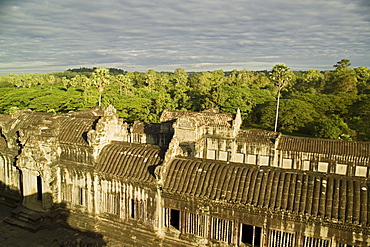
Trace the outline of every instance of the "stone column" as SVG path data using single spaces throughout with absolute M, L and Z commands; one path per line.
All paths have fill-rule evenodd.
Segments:
M 265 216 L 264 223 L 262 227 L 262 231 L 261 234 L 262 232 L 261 241 L 261 246 L 266 247 L 268 246 L 268 229 L 269 231 L 268 224 L 268 216 Z

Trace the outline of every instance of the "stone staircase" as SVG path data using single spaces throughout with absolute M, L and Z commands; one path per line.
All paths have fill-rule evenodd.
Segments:
M 26 229 L 30 231 L 35 232 L 41 229 L 52 229 L 52 227 L 53 217 L 48 213 L 42 212 L 38 212 L 27 208 L 22 205 L 18 205 L 15 209 L 11 211 L 11 216 L 6 217 L 3 221 L 3 222 Z
M 0 203 L 6 206 L 13 208 L 15 208 L 19 202 L 20 202 L 22 197 L 19 195 L 11 193 L 8 193 L 2 190 L 0 190 Z

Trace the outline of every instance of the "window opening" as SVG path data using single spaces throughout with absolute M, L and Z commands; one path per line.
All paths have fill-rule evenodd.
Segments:
M 188 234 L 189 233 L 204 237 L 207 237 L 208 229 L 208 217 L 205 215 L 199 215 L 192 213 L 188 213 L 187 216 L 187 221 L 185 225 L 185 230 Z
M 178 210 L 168 208 L 164 208 L 163 212 L 164 220 L 164 226 L 169 227 L 171 226 L 177 229 L 178 230 L 180 230 L 180 211 Z
M 42 180 L 40 176 L 37 176 L 37 200 L 42 201 L 42 192 L 43 194 L 42 189 Z
M 255 247 L 259 247 L 260 246 L 261 234 L 262 229 L 260 227 L 242 224 L 241 238 L 241 242 L 249 246 Z
M 131 218 L 135 218 L 135 201 L 136 200 L 132 199 L 130 201 L 130 214 Z
M 170 225 L 179 230 L 180 228 L 180 212 L 179 210 L 171 209 L 170 214 Z
M 80 205 L 84 205 L 84 201 L 83 198 L 84 200 L 83 194 L 84 190 L 83 192 L 83 188 L 79 188 L 79 203 Z
M 304 236 L 303 246 L 306 247 L 314 246 L 317 247 L 329 247 L 330 243 L 329 240 L 319 239 L 306 236 Z
M 283 232 L 275 230 L 270 230 L 269 233 L 269 246 L 274 247 L 282 247 L 280 246 L 289 247 L 293 247 L 295 239 L 294 238 L 294 233 Z M 315 246 L 316 247 L 318 245 L 308 245 L 311 247 L 311 246 Z
M 211 233 L 211 238 L 222 241 L 227 243 L 231 243 L 232 239 L 233 228 L 232 221 L 225 220 L 216 218 L 212 218 L 211 221 L 212 232 Z

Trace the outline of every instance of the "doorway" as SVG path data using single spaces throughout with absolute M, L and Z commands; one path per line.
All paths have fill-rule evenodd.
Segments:
M 42 191 L 42 178 L 39 176 L 37 176 L 37 199 L 38 201 L 42 201 L 42 196 L 43 192 Z

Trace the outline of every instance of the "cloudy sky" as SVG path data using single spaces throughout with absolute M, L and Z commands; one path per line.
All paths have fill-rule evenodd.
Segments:
M 171 71 L 180 68 L 191 71 L 246 69 L 251 70 L 270 70 L 274 64 L 285 63 L 293 70 L 320 69 L 332 69 L 332 65 L 343 58 L 350 59 L 353 67 L 365 66 L 370 68 L 370 0 L 364 0 L 212 0 L 78 0 L 0 0 L 0 74 L 17 73 L 44 73 L 82 67 L 110 67 L 119 68 L 129 71 L 145 71 L 152 69 L 159 71 Z

